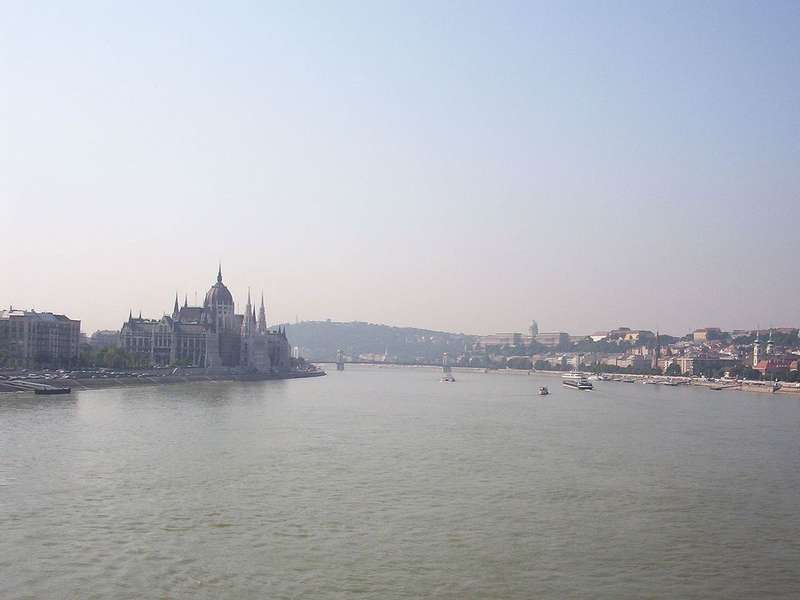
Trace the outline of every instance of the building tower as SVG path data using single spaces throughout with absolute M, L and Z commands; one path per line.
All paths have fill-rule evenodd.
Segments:
M 760 339 L 759 335 L 760 333 L 757 329 L 756 336 L 754 341 L 753 350 L 753 362 L 752 367 L 756 368 L 760 359 Z
M 220 264 L 216 282 L 208 291 L 204 299 L 202 321 L 208 325 L 210 330 L 207 338 L 206 367 L 234 366 L 240 363 L 239 350 L 240 332 L 236 325 L 236 320 L 232 295 L 223 282 Z
M 772 335 L 772 330 L 770 329 L 768 340 L 766 346 L 766 355 L 772 355 L 774 352 L 774 345 Z
M 537 321 L 533 320 L 529 329 L 532 341 L 533 341 L 538 334 L 539 333 L 539 329 Z

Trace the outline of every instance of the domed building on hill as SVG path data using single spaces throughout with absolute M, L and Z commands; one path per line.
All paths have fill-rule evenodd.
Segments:
M 187 298 L 181 307 L 176 294 L 172 314 L 155 319 L 134 318 L 131 311 L 128 321 L 123 324 L 120 334 L 121 347 L 128 352 L 147 356 L 152 366 L 187 366 L 210 368 L 237 368 L 264 373 L 281 373 L 289 370 L 289 344 L 283 329 L 268 329 L 263 297 L 257 316 L 249 294 L 243 314 L 236 314 L 233 296 L 224 284 L 220 267 L 216 281 L 207 292 L 202 306 L 189 306 Z

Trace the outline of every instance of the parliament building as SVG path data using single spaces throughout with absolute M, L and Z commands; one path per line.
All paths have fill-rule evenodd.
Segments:
M 267 326 L 263 294 L 257 315 L 249 294 L 243 314 L 235 314 L 233 297 L 223 282 L 220 266 L 216 282 L 207 292 L 202 306 L 189 306 L 187 299 L 181 307 L 176 296 L 172 314 L 158 319 L 134 318 L 131 311 L 120 332 L 120 345 L 127 352 L 146 357 L 153 366 L 186 366 L 212 369 L 233 368 L 264 373 L 284 373 L 290 369 L 289 346 L 284 329 L 271 330 Z

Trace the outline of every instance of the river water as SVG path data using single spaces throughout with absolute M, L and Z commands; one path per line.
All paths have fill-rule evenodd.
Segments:
M 601 382 L 592 393 L 561 388 L 557 379 L 544 376 L 456 373 L 456 384 L 441 383 L 434 369 L 350 367 L 323 378 L 272 382 L 196 384 L 78 392 L 66 398 L 0 394 L 0 597 L 5 598 L 646 598 L 800 598 L 800 398 Z M 539 385 L 549 385 L 551 396 L 535 395 Z

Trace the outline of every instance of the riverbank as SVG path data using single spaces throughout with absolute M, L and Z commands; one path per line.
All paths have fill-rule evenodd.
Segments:
M 674 384 L 708 388 L 717 391 L 734 390 L 765 394 L 771 393 L 800 396 L 800 383 L 788 382 L 779 382 L 781 387 L 777 390 L 772 390 L 773 382 L 769 381 L 753 381 L 749 380 L 742 382 L 721 379 L 711 380 L 700 377 L 673 376 L 611 373 L 605 373 L 603 381 L 611 383 L 642 384 L 646 381 L 650 384 L 661 385 L 668 387 L 678 387 Z M 561 378 L 567 371 L 546 370 L 502 369 L 488 369 L 480 367 L 453 366 L 451 370 L 455 373 L 482 373 L 509 376 L 518 376 L 541 375 Z M 373 363 L 360 362 L 356 363 L 348 363 L 345 364 L 345 370 L 349 367 L 408 368 L 441 369 L 441 365 L 427 365 L 419 364 L 411 365 L 379 362 Z
M 49 385 L 59 387 L 68 387 L 75 391 L 84 390 L 161 385 L 166 385 L 192 383 L 217 383 L 235 381 L 246 382 L 297 379 L 326 376 L 325 370 L 314 371 L 292 372 L 281 374 L 257 375 L 242 376 L 208 375 L 193 374 L 185 375 L 145 376 L 123 377 L 54 379 L 40 378 L 26 378 L 24 382 Z M 30 392 L 30 389 L 21 389 L 15 385 L 14 380 L 0 380 L 0 393 L 23 392 Z
M 746 381 L 742 382 L 721 379 L 715 380 L 704 379 L 700 377 L 688 377 L 680 376 L 676 377 L 630 374 L 604 374 L 603 382 L 633 384 L 644 384 L 646 380 L 650 384 L 672 386 L 676 384 L 708 388 L 717 391 L 736 390 L 757 393 L 770 393 L 796 395 L 800 395 L 800 384 L 791 382 L 780 382 L 780 388 L 773 391 L 773 381 Z M 563 376 L 566 372 L 562 371 L 538 370 L 532 371 L 504 369 L 489 372 L 498 373 L 528 375 L 529 373 L 557 377 Z

